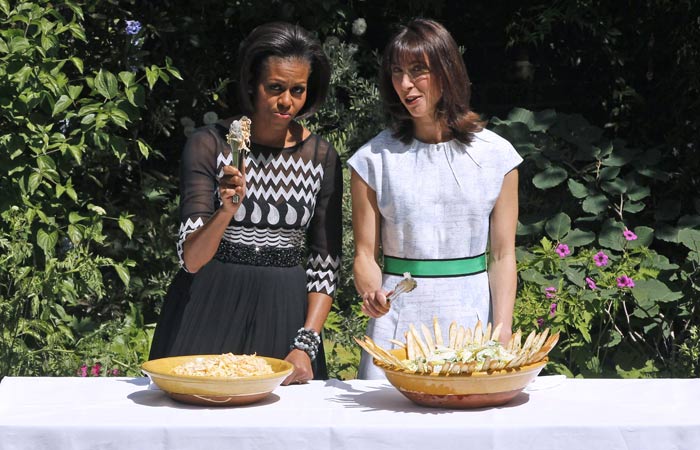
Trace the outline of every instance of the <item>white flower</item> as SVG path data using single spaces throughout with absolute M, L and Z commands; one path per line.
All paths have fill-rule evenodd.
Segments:
M 193 127 L 195 126 L 195 122 L 189 117 L 188 116 L 184 116 L 180 119 L 180 123 L 183 127 L 187 128 L 188 127 Z
M 352 33 L 357 36 L 361 36 L 362 35 L 366 32 L 367 28 L 367 24 L 364 18 L 358 18 L 353 22 L 352 27 Z
M 212 111 L 206 112 L 203 117 L 203 122 L 208 125 L 212 124 L 218 121 L 218 116 L 215 112 Z

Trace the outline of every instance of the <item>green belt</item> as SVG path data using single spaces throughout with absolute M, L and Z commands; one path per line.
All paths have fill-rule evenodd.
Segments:
M 449 277 L 466 276 L 484 272 L 486 269 L 486 260 L 485 253 L 477 256 L 466 258 L 433 260 L 411 259 L 397 258 L 388 256 L 384 256 L 384 273 L 401 276 L 406 272 L 410 273 L 412 277 Z

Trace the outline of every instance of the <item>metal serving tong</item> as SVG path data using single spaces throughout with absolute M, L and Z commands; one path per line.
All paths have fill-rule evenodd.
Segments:
M 412 278 L 409 272 L 406 272 L 403 274 L 404 278 L 398 282 L 394 289 L 390 292 L 388 294 L 386 298 L 388 304 L 397 299 L 401 294 L 405 293 L 410 292 L 416 288 L 417 284 L 416 280 Z

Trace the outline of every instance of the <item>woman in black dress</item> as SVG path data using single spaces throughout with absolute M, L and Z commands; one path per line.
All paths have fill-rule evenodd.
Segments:
M 154 336 L 150 358 L 191 354 L 218 354 L 227 352 L 275 357 L 291 362 L 296 368 L 283 384 L 328 378 L 320 333 L 330 309 L 340 266 L 342 173 L 338 155 L 330 144 L 295 121 L 312 115 L 324 101 L 330 78 L 329 63 L 319 43 L 301 27 L 285 23 L 272 23 L 256 27 L 241 45 L 239 58 L 240 80 L 238 93 L 242 112 L 252 119 L 250 150 L 242 173 L 232 166 L 226 134 L 233 118 L 196 130 L 186 142 L 181 161 L 181 220 L 178 252 L 182 266 L 167 294 Z

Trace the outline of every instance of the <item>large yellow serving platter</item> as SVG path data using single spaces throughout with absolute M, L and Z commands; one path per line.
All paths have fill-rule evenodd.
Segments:
M 278 359 L 266 357 L 260 357 L 272 366 L 273 373 L 269 374 L 241 377 L 217 377 L 185 375 L 177 375 L 172 372 L 174 368 L 198 358 L 211 358 L 219 355 L 190 355 L 164 358 L 148 361 L 142 365 L 142 369 L 160 389 L 175 400 L 186 403 L 210 406 L 222 406 L 245 405 L 262 400 L 281 384 L 294 368 L 291 363 Z
M 411 373 L 396 369 L 374 358 L 374 364 L 384 370 L 387 379 L 398 391 L 413 402 L 422 406 L 461 409 L 496 406 L 506 404 L 515 398 L 530 382 L 534 380 L 547 363 L 547 358 L 534 363 L 515 368 L 446 375 L 417 373 Z M 399 359 L 405 359 L 407 355 L 405 349 L 395 349 L 390 352 Z

